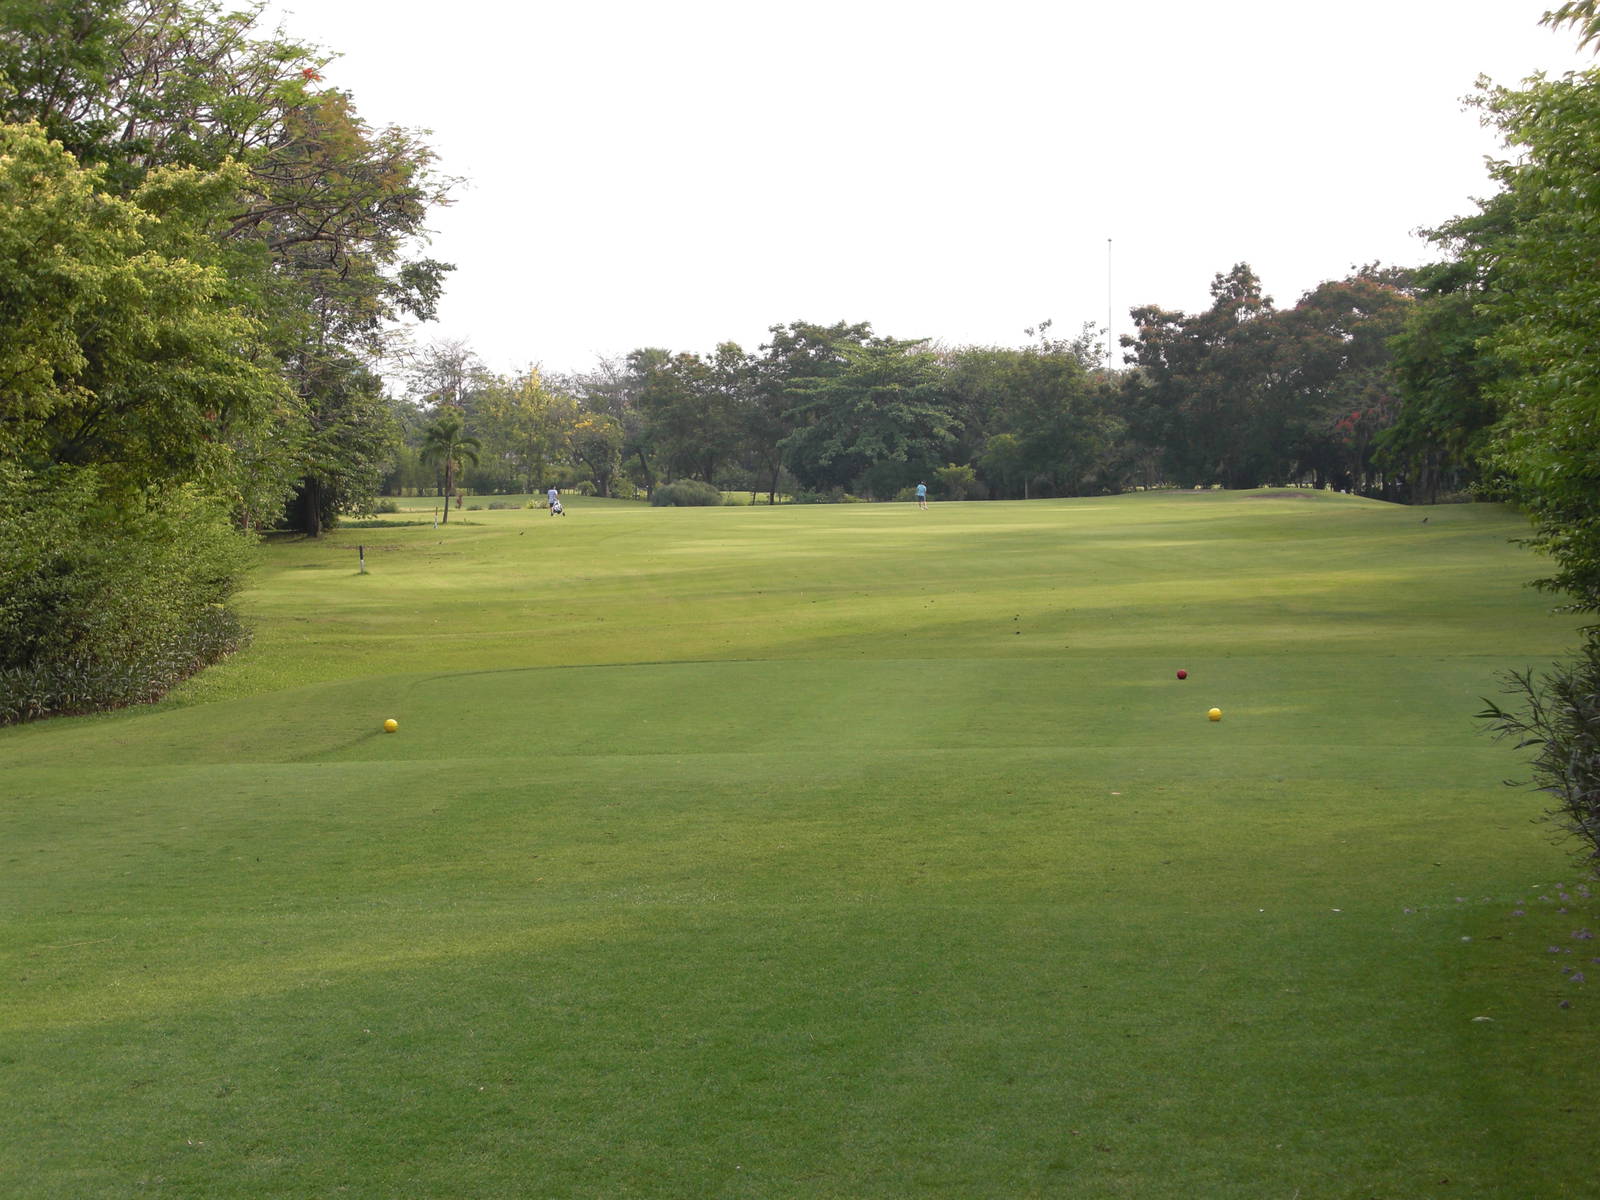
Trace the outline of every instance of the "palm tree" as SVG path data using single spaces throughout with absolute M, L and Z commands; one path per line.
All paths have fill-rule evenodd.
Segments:
M 425 430 L 420 457 L 423 463 L 433 463 L 442 466 L 445 479 L 444 522 L 448 523 L 449 503 L 453 493 L 456 473 L 463 462 L 474 466 L 478 465 L 479 439 L 463 435 L 464 418 L 458 410 L 447 410 Z

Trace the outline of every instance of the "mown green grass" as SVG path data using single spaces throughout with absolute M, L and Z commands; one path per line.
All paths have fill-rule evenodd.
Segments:
M 1487 505 L 1411 510 L 1334 496 L 1178 494 L 1074 502 L 658 510 L 575 498 L 561 520 L 536 510 L 460 512 L 441 530 L 402 523 L 271 545 L 245 601 L 257 643 L 156 709 L 0 731 L 0 1196 L 870 1197 L 875 1196 L 1557 1197 L 1593 1194 L 1581 1111 L 1595 1084 L 1596 1005 L 1560 968 L 1589 969 L 1591 908 L 1528 797 L 1499 786 L 1517 762 L 1473 727 L 1496 670 L 1546 661 L 1571 643 L 1572 626 L 1522 583 L 1542 566 L 1511 544 L 1519 520 Z

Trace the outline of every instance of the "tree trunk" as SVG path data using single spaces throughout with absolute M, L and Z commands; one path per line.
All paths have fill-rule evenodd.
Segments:
M 315 477 L 306 479 L 306 489 L 305 520 L 306 530 L 311 537 L 320 537 L 322 529 L 320 502 L 320 488 Z
M 1424 461 L 1422 469 L 1422 486 L 1419 490 L 1421 494 L 1418 502 L 1432 505 L 1437 503 L 1442 473 L 1439 454 L 1430 453 Z

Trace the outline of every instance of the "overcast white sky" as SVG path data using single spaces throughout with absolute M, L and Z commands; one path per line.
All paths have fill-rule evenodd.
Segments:
M 1212 276 L 1246 260 L 1281 305 L 1371 259 L 1410 266 L 1430 256 L 1413 231 L 1466 211 L 1489 187 L 1482 162 L 1499 144 L 1461 104 L 1480 72 L 1501 83 L 1593 65 L 1572 34 L 1537 24 L 1554 0 L 1220 0 L 1088 6 L 1066 0 L 818 0 L 802 5 L 751 0 L 566 0 L 517 4 L 496 0 L 280 0 L 266 20 L 282 14 L 288 33 L 340 53 L 326 81 L 351 92 L 368 122 L 429 128 L 445 172 L 467 178 L 453 206 L 436 214 L 432 256 L 456 263 L 439 321 L 419 336 L 464 338 L 494 370 L 576 370 L 644 345 L 705 353 L 728 339 L 754 351 L 774 323 L 870 320 L 878 333 L 958 344 L 1018 345 L 1042 318 L 1073 334 L 1085 321 L 1127 332 L 1130 305 L 1205 308 Z

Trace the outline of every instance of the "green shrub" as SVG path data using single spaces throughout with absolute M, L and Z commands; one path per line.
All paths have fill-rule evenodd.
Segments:
M 950 464 L 934 471 L 934 486 L 940 496 L 946 499 L 957 501 L 984 499 L 987 492 L 976 477 L 976 471 L 972 466 Z
M 95 471 L 60 468 L 33 476 L 14 468 L 0 470 L 0 724 L 156 700 L 178 682 L 239 646 L 245 635 L 236 618 L 222 606 L 235 590 L 251 556 L 250 543 L 230 527 L 221 508 L 183 487 L 140 499 L 120 500 L 102 494 Z
M 1576 659 L 1556 664 L 1537 681 L 1531 672 L 1509 672 L 1504 678 L 1503 692 L 1516 696 L 1523 702 L 1519 711 L 1507 711 L 1491 701 L 1479 716 L 1489 722 L 1497 737 L 1517 737 L 1516 749 L 1533 751 L 1531 787 L 1556 801 L 1546 816 L 1582 843 L 1583 857 L 1591 868 L 1600 863 L 1600 633 L 1592 635 Z
M 793 502 L 801 504 L 821 504 L 860 503 L 864 502 L 861 497 L 847 492 L 841 487 L 835 487 L 823 492 L 801 491 L 795 494 Z
M 720 490 L 702 481 L 694 480 L 679 480 L 655 487 L 651 495 L 651 506 L 719 506 L 723 504 L 723 497 Z
M 375 502 L 372 508 L 373 513 L 378 514 L 394 514 L 400 511 L 399 506 L 396 500 L 391 498 L 381 498 Z
M 248 636 L 234 612 L 219 606 L 196 614 L 195 620 L 181 631 L 168 630 L 163 637 L 146 639 L 134 655 L 121 659 L 97 658 L 88 653 L 0 668 L 0 726 L 46 717 L 76 714 L 158 701 L 171 687 L 248 643 Z

